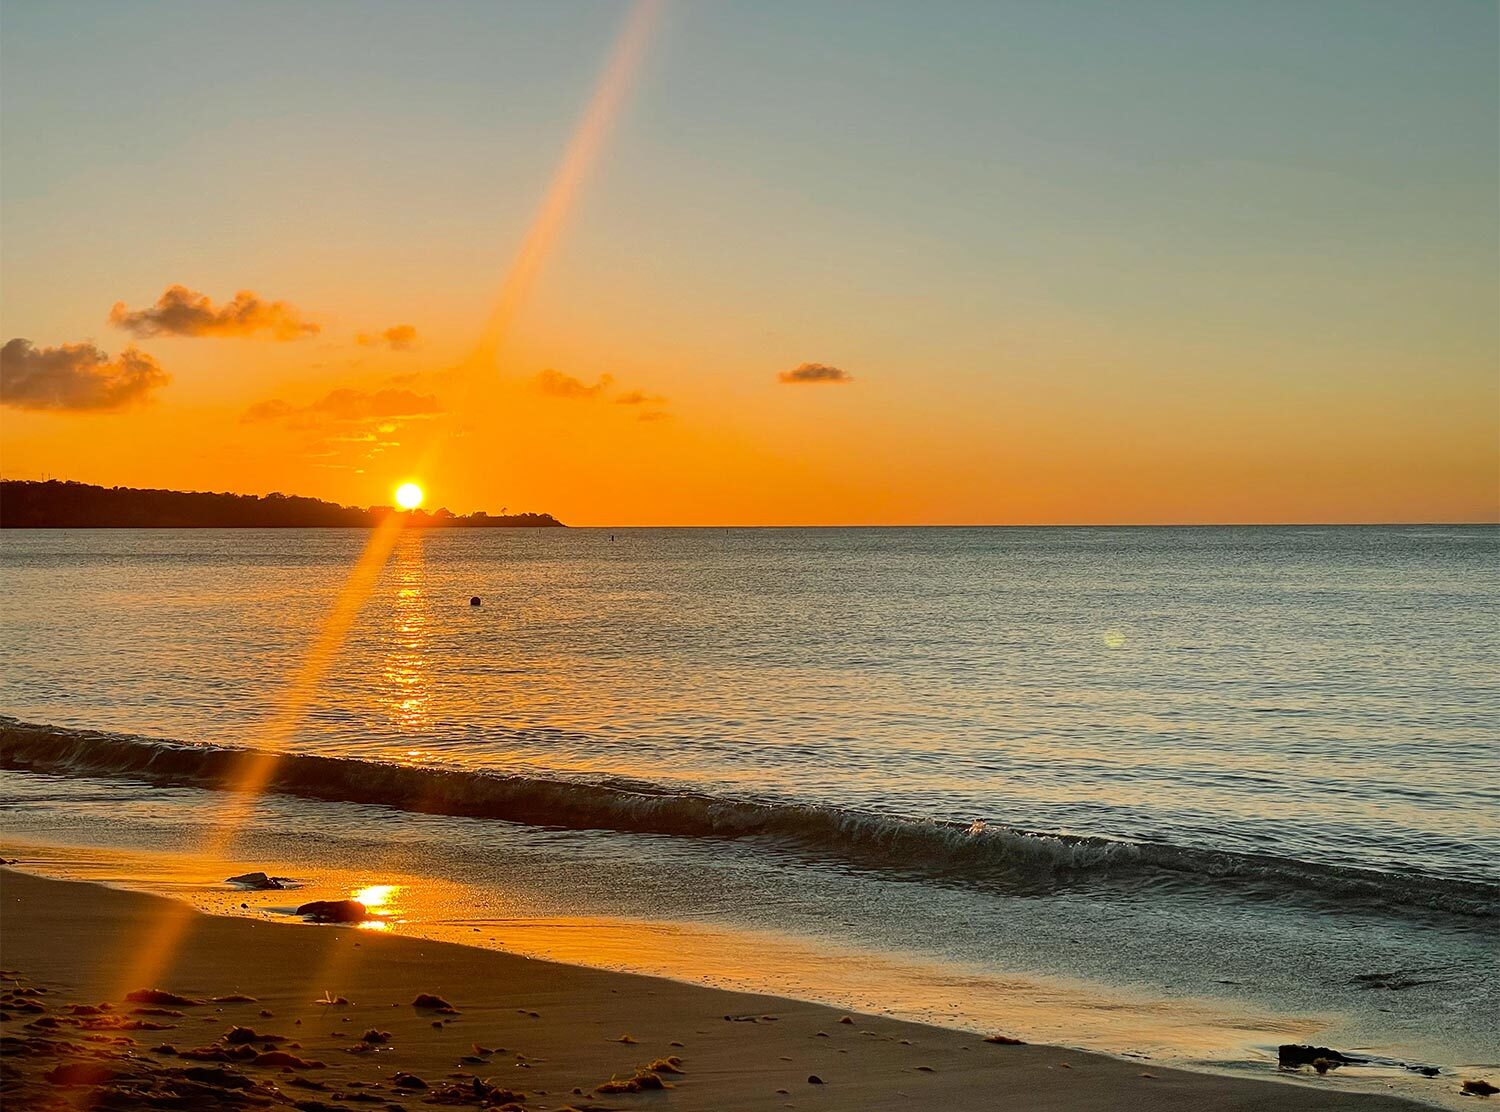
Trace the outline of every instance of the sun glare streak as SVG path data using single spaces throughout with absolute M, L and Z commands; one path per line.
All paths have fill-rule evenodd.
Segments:
M 478 371 L 492 371 L 506 334 L 537 273 L 560 233 L 633 81 L 661 7 L 661 0 L 637 0 L 627 17 L 588 104 L 571 137 L 539 207 L 501 285 L 493 309 L 461 377 L 472 393 Z M 239 757 L 204 851 L 209 857 L 222 860 L 235 835 L 253 814 L 260 795 L 272 781 L 278 761 L 277 752 L 293 737 L 398 540 L 407 515 L 393 513 L 374 531 L 279 702 L 278 710 L 256 738 L 255 749 Z M 125 968 L 125 989 L 148 986 L 169 965 L 178 939 L 187 926 L 187 917 L 168 913 L 136 951 L 138 957 Z M 397 491 L 397 503 L 410 510 L 420 504 L 422 491 L 410 482 Z M 427 452 L 429 464 L 445 438 L 436 438 Z M 408 506 L 405 499 L 414 493 L 416 501 Z
M 475 369 L 492 369 L 509 326 L 537 272 L 570 214 L 587 173 L 593 166 L 637 72 L 660 9 L 660 0 L 638 0 L 631 10 L 584 113 L 574 131 L 521 246 L 502 283 L 490 316 L 469 361 Z
M 254 739 L 254 748 L 239 755 L 227 779 L 227 790 L 212 820 L 202 852 L 211 859 L 223 860 L 234 837 L 253 814 L 260 796 L 273 777 L 279 758 L 278 751 L 293 737 L 381 572 L 405 525 L 405 515 L 392 514 L 374 529 L 300 664 L 282 693 L 275 713 Z M 136 958 L 122 967 L 123 993 L 135 988 L 151 987 L 170 960 L 188 919 L 169 910 L 149 926 L 146 940 L 136 948 Z

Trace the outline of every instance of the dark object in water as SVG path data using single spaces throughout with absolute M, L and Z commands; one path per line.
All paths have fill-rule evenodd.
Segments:
M 1329 1048 L 1298 1044 L 1283 1044 L 1278 1047 L 1279 1066 L 1285 1070 L 1307 1065 L 1317 1068 L 1320 1060 L 1324 1066 L 1317 1071 L 1322 1073 L 1329 1069 L 1351 1064 L 1363 1064 L 1369 1060 L 1350 1056 Z
M 1500 1092 L 1500 1089 L 1483 1079 L 1475 1079 L 1473 1080 L 1464 1080 L 1461 1085 L 1461 1092 L 1466 1095 L 1489 1096 Z
M 257 871 L 230 877 L 225 882 L 259 890 L 282 890 L 296 886 L 289 878 L 277 877 L 272 877 L 264 872 Z
M 445 1014 L 457 1014 L 457 1010 L 443 998 L 435 994 L 427 993 L 419 993 L 414 999 L 411 1006 L 418 1009 L 430 1010 Z
M 472 607 L 478 607 L 482 605 L 482 601 L 480 596 L 472 596 L 468 604 Z
M 314 901 L 301 905 L 296 910 L 296 914 L 322 922 L 362 922 L 369 918 L 369 914 L 364 904 L 354 899 L 326 900 Z

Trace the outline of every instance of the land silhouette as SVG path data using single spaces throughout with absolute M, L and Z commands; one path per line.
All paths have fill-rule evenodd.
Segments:
M 42 482 L 12 480 L 0 482 L 0 528 L 370 528 L 392 514 L 402 513 L 415 526 L 446 528 L 515 528 L 564 527 L 562 523 L 546 512 L 493 515 L 483 512 L 457 516 L 446 509 L 402 511 L 390 506 L 350 507 L 307 497 L 274 493 L 265 496 L 100 486 L 59 480 Z

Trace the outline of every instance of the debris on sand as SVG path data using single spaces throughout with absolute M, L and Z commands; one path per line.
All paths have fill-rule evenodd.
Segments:
M 346 1007 L 351 1005 L 349 999 L 341 995 L 334 996 L 325 990 L 323 997 L 314 1002 L 322 1006 L 327 1006 Z M 300 1019 L 296 1022 L 301 1023 Z
M 675 1055 L 656 1059 L 643 1069 L 660 1073 L 660 1072 L 679 1074 L 684 1072 L 681 1059 Z
M 370 918 L 369 912 L 362 902 L 352 899 L 341 900 L 320 900 L 308 902 L 297 907 L 296 914 L 317 922 L 338 923 L 356 923 L 363 922 Z
M 607 1095 L 641 1092 L 651 1090 L 662 1090 L 673 1087 L 654 1073 L 640 1068 L 633 1077 L 625 1079 L 614 1078 L 596 1087 L 595 1092 Z
M 623 1044 L 634 1044 L 638 1041 L 628 1034 L 622 1034 L 616 1041 Z
M 485 1107 L 519 1107 L 526 1097 L 524 1092 L 492 1085 L 476 1077 L 460 1083 L 451 1083 L 430 1091 L 424 1103 L 440 1105 L 472 1105 L 479 1104 Z
M 425 1090 L 429 1088 L 427 1082 L 418 1076 L 404 1072 L 397 1072 L 392 1079 L 392 1083 L 399 1088 L 414 1090 Z
M 234 993 L 221 996 L 215 996 L 210 998 L 210 1003 L 220 1004 L 229 1003 L 247 1003 L 258 1002 L 257 998 L 252 996 L 240 993 Z
M 188 997 L 161 989 L 139 989 L 127 993 L 125 997 L 126 1002 L 145 1004 L 183 1006 L 203 1006 L 204 1001 Z
M 417 1009 L 433 1011 L 442 1014 L 458 1014 L 456 1009 L 442 997 L 432 993 L 419 993 L 412 1002 L 411 1006 Z
M 984 1037 L 983 1042 L 1000 1045 L 1025 1045 L 1024 1040 L 999 1034 Z
M 375 1045 L 388 1043 L 392 1037 L 390 1032 L 386 1031 L 382 1031 L 375 1028 L 370 1028 L 364 1032 L 360 1039 L 365 1043 Z
M 233 1026 L 221 1038 L 224 1043 L 231 1045 L 250 1043 L 276 1043 L 288 1041 L 288 1037 L 277 1034 L 259 1033 L 251 1028 L 240 1026 Z

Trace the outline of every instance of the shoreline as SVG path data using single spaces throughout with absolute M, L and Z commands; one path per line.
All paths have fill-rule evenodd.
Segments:
M 6 1014 L 5 1035 L 55 1045 L 78 1037 L 68 1005 L 114 1006 L 99 1015 L 137 1021 L 123 995 L 136 989 L 159 989 L 198 999 L 242 993 L 257 1000 L 174 1008 L 163 1029 L 124 1033 L 109 1020 L 107 1037 L 132 1043 L 93 1043 L 85 1053 L 106 1054 L 140 1085 L 179 1086 L 198 1063 L 145 1046 L 208 1047 L 233 1025 L 282 1034 L 300 1044 L 291 1054 L 327 1065 L 308 1069 L 223 1063 L 269 1102 L 326 1101 L 334 1091 L 358 1092 L 409 1107 L 454 1082 L 526 1092 L 523 1108 L 902 1108 L 1209 1109 L 1420 1108 L 1407 1099 L 1286 1082 L 1191 1072 L 1051 1046 L 990 1044 L 968 1033 L 778 998 L 552 962 L 476 947 L 362 930 L 202 914 L 181 900 L 5 870 L 0 875 L 5 969 L 47 993 L 29 998 L 46 1012 Z M 83 1093 L 41 1080 L 73 1051 L 19 1052 L 9 1042 L 6 1087 L 13 1100 Z M 602 1095 L 597 1088 L 654 1062 L 668 1062 L 654 1075 L 674 1088 Z M 439 1017 L 410 1006 L 419 992 L 450 1000 L 458 1015 Z M 422 1078 L 430 1091 L 394 1087 L 397 1070 Z M 391 1033 L 388 1042 L 362 1043 L 365 1030 Z M 324 994 L 353 1002 L 334 1008 L 314 1003 Z M 157 968 L 152 984 L 132 983 Z

